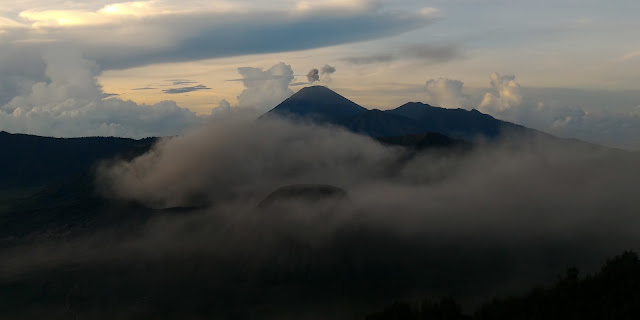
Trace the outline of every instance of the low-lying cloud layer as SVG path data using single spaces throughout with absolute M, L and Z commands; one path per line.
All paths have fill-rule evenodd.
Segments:
M 498 292 L 519 290 L 552 278 L 570 264 L 590 269 L 607 257 L 627 249 L 637 249 L 640 200 L 635 195 L 639 175 L 637 155 L 558 142 L 511 137 L 500 143 L 479 146 L 473 151 L 437 150 L 415 155 L 339 129 L 274 120 L 256 121 L 222 121 L 184 135 L 161 140 L 150 152 L 135 159 L 105 164 L 98 179 L 103 195 L 122 200 L 131 200 L 156 208 L 199 207 L 190 214 L 160 214 L 134 230 L 100 233 L 59 243 L 53 242 L 4 252 L 1 275 L 27 277 L 74 265 L 75 270 L 101 269 L 101 274 L 120 264 L 135 272 L 154 269 L 154 296 L 169 294 L 179 307 L 181 299 L 201 299 L 205 296 L 235 297 L 216 312 L 266 313 L 308 315 L 335 301 L 386 301 L 414 295 L 455 295 L 472 304 Z M 330 184 L 348 191 L 347 198 L 315 201 L 293 198 L 273 207 L 259 208 L 260 201 L 279 187 L 293 184 Z M 182 297 L 177 297 L 171 279 L 180 279 Z M 207 287 L 211 295 L 198 295 L 198 287 Z M 277 299 L 271 301 L 264 292 L 277 293 Z M 306 303 L 299 298 L 307 295 L 315 297 Z M 294 310 L 285 305 L 303 303 Z M 260 305 L 278 309 L 256 309 Z M 247 300 L 239 298 L 246 295 L 255 297 Z M 334 306 L 321 310 L 341 310 Z

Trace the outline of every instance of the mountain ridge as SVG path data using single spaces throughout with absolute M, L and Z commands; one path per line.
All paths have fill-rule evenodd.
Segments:
M 297 120 L 303 119 L 321 123 L 327 123 L 343 127 L 353 132 L 370 136 L 375 138 L 394 137 L 432 132 L 441 134 L 456 139 L 462 139 L 470 142 L 480 139 L 495 139 L 500 137 L 505 131 L 516 132 L 520 134 L 537 135 L 544 133 L 513 123 L 497 119 L 489 115 L 476 110 L 454 109 L 443 108 L 419 102 L 408 102 L 396 108 L 387 110 L 367 109 L 340 95 L 334 91 L 324 86 L 310 86 L 302 89 L 260 117 L 260 119 L 276 116 Z

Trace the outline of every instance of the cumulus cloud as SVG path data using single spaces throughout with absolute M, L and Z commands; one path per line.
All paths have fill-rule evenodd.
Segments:
M 468 108 L 468 97 L 463 92 L 464 83 L 460 81 L 442 78 L 428 80 L 426 83 L 427 101 L 431 105 L 448 108 Z
M 244 83 L 245 88 L 238 97 L 238 106 L 242 108 L 248 108 L 257 110 L 266 111 L 272 108 L 293 94 L 293 91 L 288 87 L 295 77 L 291 66 L 281 62 L 266 70 L 262 70 L 261 68 L 247 67 L 238 68 L 238 71 L 242 77 L 241 81 Z
M 320 70 L 313 68 L 315 69 L 311 69 L 307 74 L 308 83 L 312 83 L 320 80 L 319 71 Z
M 515 75 L 501 75 L 495 72 L 490 75 L 490 83 L 495 92 L 491 93 L 486 93 L 478 108 L 481 111 L 489 113 L 498 112 L 506 110 L 514 106 L 519 106 L 522 102 L 522 96 L 520 90 L 520 85 L 515 80 Z
M 38 51 L 22 49 L 20 45 L 12 46 L 4 46 L 0 44 L 0 74 L 0 106 L 4 105 L 16 96 L 27 95 L 35 84 L 39 82 L 47 82 L 47 77 L 45 74 L 45 63 L 41 57 L 42 53 Z
M 523 89 L 517 81 L 514 75 L 501 76 L 497 73 L 492 73 L 489 81 L 494 92 L 487 92 L 477 108 L 500 119 L 516 123 L 566 138 L 575 138 L 604 145 L 635 150 L 640 149 L 640 119 L 633 115 L 633 111 L 625 112 L 616 110 L 630 110 L 625 105 L 638 101 L 638 97 L 625 97 L 620 93 L 612 93 L 600 92 L 599 95 L 608 98 L 604 99 L 598 95 L 594 96 L 588 92 L 579 92 L 569 89 L 528 90 L 530 95 L 526 96 Z M 587 109 L 587 103 L 592 100 L 601 100 L 596 103 Z
M 230 108 L 231 106 L 229 102 L 225 99 L 221 100 L 218 107 L 223 108 Z
M 223 99 L 219 102 L 217 107 L 212 108 L 210 115 L 211 119 L 215 120 L 219 120 L 223 119 L 225 120 L 229 120 L 229 118 L 233 117 L 234 113 L 237 113 L 238 109 L 231 106 L 231 104 L 225 99 Z
M 124 101 L 104 93 L 96 78 L 100 68 L 93 62 L 83 58 L 80 52 L 71 48 L 59 48 L 49 50 L 40 58 L 34 59 L 33 64 L 44 66 L 45 81 L 24 82 L 17 80 L 22 86 L 26 83 L 32 84 L 29 89 L 15 90 L 19 95 L 12 97 L 10 101 L 0 106 L 0 128 L 5 131 L 62 137 L 83 136 L 120 136 L 142 138 L 140 137 L 175 135 L 198 123 L 198 117 L 188 109 L 181 108 L 171 101 L 165 101 L 152 105 L 139 105 L 131 101 Z

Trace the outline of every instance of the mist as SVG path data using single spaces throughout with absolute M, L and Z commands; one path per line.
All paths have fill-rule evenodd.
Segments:
M 119 270 L 127 265 L 132 274 L 145 275 L 143 288 L 153 288 L 160 297 L 147 309 L 158 312 L 158 304 L 170 298 L 178 315 L 185 309 L 197 310 L 213 300 L 201 301 L 203 295 L 217 298 L 213 308 L 220 318 L 280 317 L 320 318 L 324 316 L 345 317 L 377 302 L 419 296 L 457 296 L 469 308 L 493 295 L 518 292 L 551 279 L 572 265 L 590 272 L 606 258 L 625 250 L 637 250 L 640 201 L 636 194 L 640 175 L 638 154 L 542 137 L 510 137 L 496 142 L 477 142 L 471 150 L 435 149 L 419 152 L 384 145 L 371 138 L 357 135 L 338 128 L 273 119 L 256 121 L 235 120 L 227 122 L 216 122 L 176 137 L 162 139 L 149 152 L 130 161 L 113 161 L 103 164 L 96 177 L 101 196 L 125 203 L 138 203 L 157 212 L 137 228 L 109 228 L 89 235 L 44 242 L 33 242 L 3 252 L 0 274 L 9 279 L 26 279 L 73 270 Z M 332 185 L 346 191 L 345 198 L 281 198 L 274 206 L 260 207 L 260 202 L 280 187 L 298 184 Z M 80 312 L 94 316 L 95 308 Z M 125 304 L 124 312 L 132 311 L 132 305 Z

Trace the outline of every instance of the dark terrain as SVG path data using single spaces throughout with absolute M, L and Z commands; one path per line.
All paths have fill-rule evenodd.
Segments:
M 640 313 L 640 263 L 636 254 L 628 251 L 606 262 L 598 271 L 604 255 L 612 258 L 616 253 L 594 250 L 597 242 L 584 235 L 560 237 L 565 243 L 536 234 L 531 242 L 487 241 L 475 237 L 438 240 L 438 234 L 412 234 L 410 223 L 399 233 L 366 212 L 351 212 L 351 201 L 362 201 L 362 197 L 346 187 L 302 181 L 273 188 L 261 199 L 232 208 L 230 214 L 214 202 L 197 202 L 192 206 L 159 208 L 107 194 L 96 173 L 103 164 L 130 161 L 152 150 L 158 138 L 138 140 L 107 137 L 62 139 L 0 132 L 0 150 L 5 150 L 0 165 L 0 319 L 98 319 L 379 319 L 637 319 Z M 275 117 L 345 130 L 365 136 L 395 156 L 395 162 L 380 170 L 394 179 L 418 158 L 438 165 L 431 183 L 448 182 L 441 176 L 470 174 L 492 168 L 470 166 L 475 172 L 457 171 L 471 154 L 506 142 L 506 156 L 519 156 L 530 139 L 561 148 L 577 148 L 586 154 L 608 152 L 606 148 L 559 138 L 494 118 L 475 110 L 447 109 L 411 102 L 392 110 L 368 110 L 324 87 L 306 87 L 261 117 L 262 121 Z M 524 211 L 551 210 L 569 201 L 559 196 L 541 204 L 535 194 L 524 203 L 506 207 Z M 568 170 L 550 176 L 582 177 L 587 188 L 611 187 L 609 179 L 594 182 L 571 164 Z M 609 208 L 628 215 L 613 219 L 632 219 L 634 200 L 626 197 L 619 203 L 604 204 Z M 532 157 L 546 169 L 560 158 L 543 152 Z M 400 216 L 412 207 L 384 208 L 387 217 Z M 366 194 L 365 202 L 405 195 Z M 526 191 L 536 181 L 512 179 Z M 506 190 L 510 188 L 488 182 L 486 189 Z M 472 200 L 457 195 L 449 200 L 461 203 Z M 471 208 L 467 216 L 471 221 L 481 209 Z M 554 215 L 552 211 L 540 213 L 540 221 Z M 588 271 L 582 278 L 571 265 Z M 506 212 L 504 221 L 521 212 Z M 466 231 L 462 222 L 453 233 Z M 636 171 L 621 176 L 633 180 Z M 454 186 L 454 190 L 463 190 L 469 186 Z

